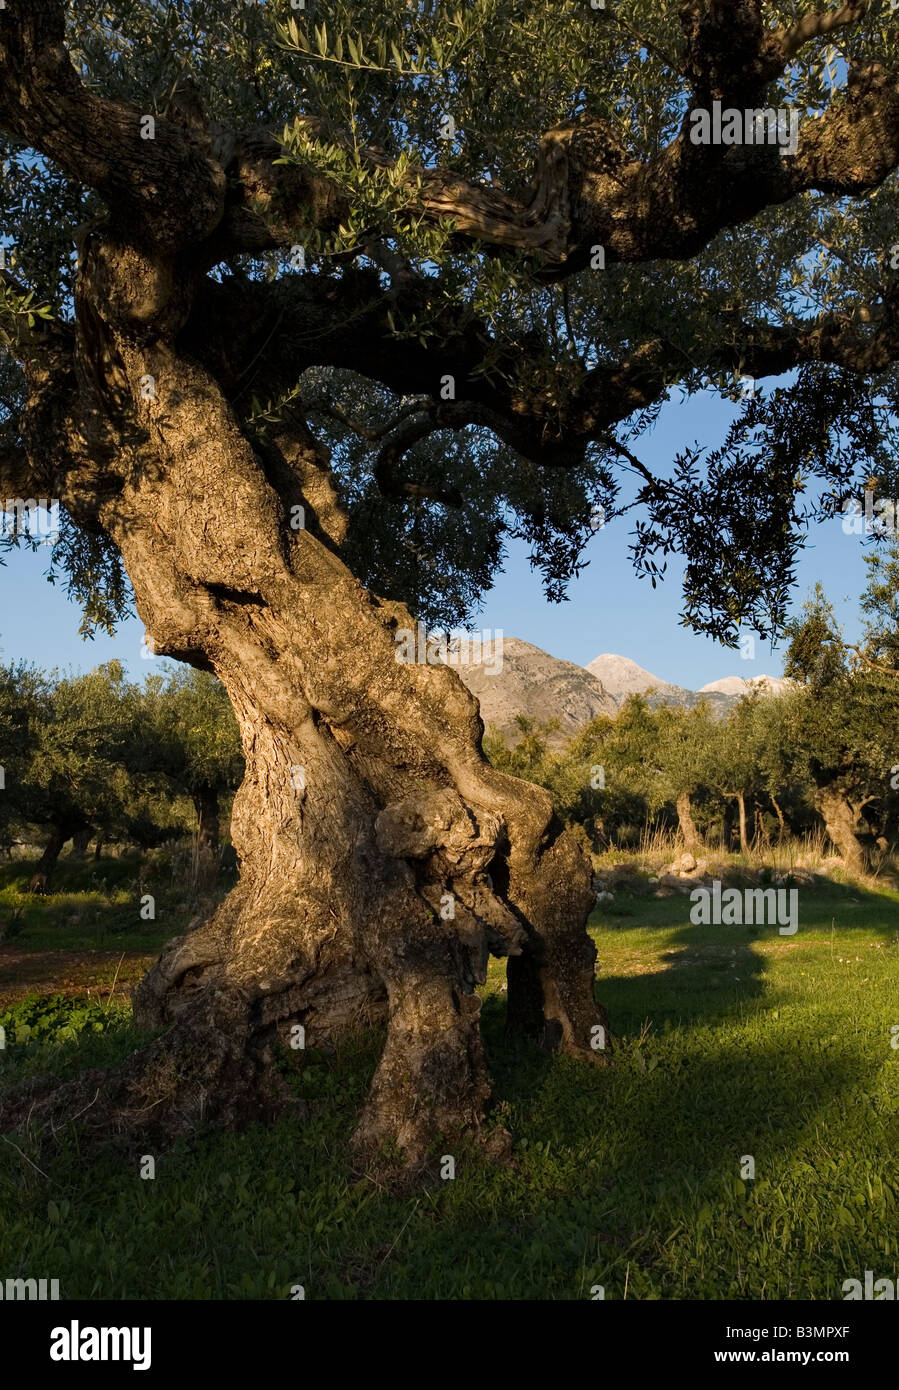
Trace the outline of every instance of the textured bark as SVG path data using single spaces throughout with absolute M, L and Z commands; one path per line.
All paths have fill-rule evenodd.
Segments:
M 594 949 L 583 927 L 593 899 L 585 837 L 556 823 L 547 793 L 494 771 L 483 759 L 476 702 L 450 668 L 398 664 L 393 630 L 412 623 L 405 612 L 368 596 L 324 542 L 306 530 L 282 548 L 248 519 L 274 509 L 261 473 L 238 506 L 226 473 L 205 479 L 203 506 L 222 547 L 203 553 L 201 581 L 183 553 L 198 528 L 187 523 L 196 499 L 185 468 L 197 455 L 186 449 L 184 475 L 169 479 L 142 473 L 107 519 L 127 558 L 141 612 L 158 652 L 205 657 L 226 685 L 240 726 L 247 770 L 232 811 L 232 835 L 240 860 L 240 883 L 208 921 L 169 944 L 137 992 L 134 1011 L 141 1025 L 169 1030 L 164 1039 L 111 1077 L 101 1079 L 88 1123 L 171 1136 L 197 1124 L 273 1114 L 287 1100 L 272 1064 L 272 1044 L 302 1023 L 307 1046 L 327 1047 L 358 1026 L 386 1020 L 387 1040 L 355 1138 L 363 1154 L 391 1140 L 416 1164 L 436 1139 L 481 1138 L 489 1087 L 479 1029 L 480 998 L 489 951 L 519 958 L 509 981 L 509 1023 L 546 1045 L 601 1063 L 591 1030 L 607 1021 L 594 1002 Z M 84 1100 L 84 1081 L 36 1104 L 33 1119 L 64 1116 Z M 252 595 L 238 570 L 252 559 L 258 579 Z M 180 541 L 148 543 L 147 528 Z M 203 412 L 187 409 L 192 431 Z
M 528 973 L 510 977 L 510 1019 L 538 1038 L 591 1058 L 591 1027 L 602 1019 L 593 1000 L 593 949 L 583 927 L 591 903 L 589 863 L 579 837 L 554 823 L 548 795 L 494 772 L 482 759 L 476 704 L 447 667 L 405 666 L 395 660 L 394 626 L 412 626 L 408 615 L 369 597 L 326 545 L 308 531 L 298 533 L 285 558 L 241 517 L 228 519 L 234 496 L 223 487 L 222 513 L 210 529 L 226 541 L 212 565 L 218 580 L 189 588 L 165 563 L 161 571 L 133 532 L 150 513 L 164 535 L 185 535 L 185 488 L 157 487 L 153 503 L 135 496 L 120 535 L 139 600 L 158 651 L 182 652 L 202 639 L 205 654 L 229 692 L 240 727 L 248 771 L 232 812 L 232 836 L 241 864 L 241 882 L 210 921 L 169 946 L 137 994 L 136 1016 L 151 1027 L 177 1022 L 193 1051 L 197 1026 L 204 1034 L 204 1054 L 233 1057 L 236 1024 L 256 1064 L 238 1075 L 255 1086 L 265 1040 L 301 1022 L 309 1046 L 326 1046 L 357 1025 L 386 1017 L 388 1039 L 356 1137 L 363 1147 L 391 1138 L 415 1161 L 437 1135 L 478 1134 L 489 1090 L 477 1023 L 488 952 L 524 954 Z M 248 545 L 267 549 L 252 596 L 238 573 L 218 573 L 226 554 L 230 567 Z M 265 516 L 267 489 L 261 477 L 245 505 Z M 219 1016 L 228 1021 L 227 1045 L 217 1034 Z M 163 586 L 175 578 L 179 607 Z
M 371 599 L 324 546 L 303 532 L 289 563 L 255 603 L 218 599 L 206 611 L 209 659 L 229 691 L 240 726 L 248 772 L 234 803 L 231 834 L 242 864 L 240 884 L 209 922 L 170 945 L 137 993 L 136 1016 L 151 1027 L 177 1021 L 190 1039 L 197 1019 L 209 1054 L 233 1053 L 237 1019 L 248 1053 L 258 1055 L 259 1040 L 301 1022 L 309 1046 L 328 1046 L 353 1026 L 387 1018 L 387 1042 L 356 1137 L 362 1146 L 393 1138 L 413 1161 L 437 1135 L 478 1134 L 489 1090 L 479 1032 L 476 986 L 484 980 L 488 951 L 526 953 L 528 978 L 510 978 L 510 1016 L 535 1036 L 590 1057 L 590 1028 L 601 1019 L 593 1001 L 593 949 L 583 929 L 591 898 L 589 863 L 576 836 L 554 825 L 547 796 L 492 771 L 480 756 L 476 705 L 449 669 L 398 665 L 392 628 L 399 615 Z M 167 631 L 171 616 L 163 604 L 149 620 L 159 650 L 183 642 L 185 634 Z M 228 1024 L 227 1048 L 217 1033 L 220 1012 Z
M 608 1022 L 594 1000 L 594 948 L 584 928 L 593 899 L 586 836 L 555 821 L 549 793 L 493 770 L 483 756 L 477 703 L 451 668 L 398 662 L 397 629 L 415 627 L 407 610 L 368 595 L 339 558 L 344 528 L 325 455 L 297 417 L 265 444 L 250 445 L 217 382 L 196 361 L 176 354 L 171 341 L 189 292 L 158 259 L 92 236 L 83 244 L 77 297 L 79 376 L 95 409 L 81 418 L 83 470 L 95 469 L 98 452 L 117 479 L 100 503 L 96 519 L 120 548 L 153 650 L 215 671 L 228 692 L 241 733 L 247 775 L 234 801 L 231 836 L 240 861 L 240 883 L 207 921 L 170 943 L 137 992 L 134 1011 L 142 1026 L 169 1029 L 162 1042 L 101 1083 L 88 1123 L 138 1129 L 150 1118 L 154 1132 L 177 1133 L 194 1124 L 270 1113 L 286 1100 L 272 1062 L 274 1041 L 301 1023 L 307 1046 L 330 1046 L 351 1029 L 383 1019 L 387 1041 L 355 1137 L 362 1153 L 390 1141 L 416 1164 L 437 1136 L 481 1138 L 489 1087 L 480 1035 L 478 994 L 490 952 L 518 958 L 509 980 L 509 1026 L 594 1063 L 606 1060 L 593 1031 Z M 65 1115 L 82 1096 L 78 1086 L 38 1104 L 34 1117 Z M 134 298 L 162 306 L 152 331 L 134 327 Z M 305 530 L 289 525 L 294 505 L 304 507 Z M 150 376 L 154 390 L 145 398 L 139 385 Z
M 861 805 L 852 801 L 848 793 L 838 786 L 832 785 L 818 788 L 815 795 L 815 805 L 824 820 L 827 832 L 847 869 L 856 874 L 867 873 L 868 865 L 866 851 L 858 835 Z
M 676 806 L 679 828 L 686 850 L 692 850 L 703 847 L 703 839 L 693 819 L 692 811 L 691 796 L 689 792 L 683 792 L 677 797 Z

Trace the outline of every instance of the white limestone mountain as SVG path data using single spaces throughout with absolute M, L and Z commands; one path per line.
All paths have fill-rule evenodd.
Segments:
M 763 676 L 753 678 L 725 677 L 695 691 L 661 680 L 628 658 L 614 654 L 601 654 L 585 667 L 556 658 L 528 642 L 513 637 L 503 639 L 500 661 L 493 642 L 472 642 L 468 650 L 449 651 L 449 660 L 480 703 L 484 726 L 514 740 L 518 734 L 515 716 L 522 714 L 544 724 L 556 719 L 560 728 L 549 742 L 562 742 L 598 714 L 614 714 L 629 694 L 654 690 L 648 698 L 653 705 L 670 704 L 690 709 L 704 699 L 722 717 L 751 686 L 759 684 L 765 693 L 778 694 L 790 684 L 782 678 Z
M 642 668 L 630 658 L 608 653 L 597 657 L 585 668 L 598 678 L 619 705 L 629 694 L 642 693 L 653 687 L 658 702 L 671 703 L 683 703 L 693 693 L 684 688 L 664 681 Z
M 699 694 L 718 693 L 736 697 L 749 693 L 752 689 L 757 688 L 764 694 L 779 695 L 789 688 L 791 683 L 787 678 L 764 675 L 747 678 L 735 676 L 726 677 L 707 684 L 700 688 Z
M 642 668 L 634 661 L 616 654 L 609 653 L 598 656 L 585 668 L 597 677 L 620 705 L 630 694 L 653 692 L 648 698 L 651 705 L 667 704 L 690 708 L 698 704 L 705 697 L 712 708 L 722 715 L 735 701 L 738 695 L 728 690 L 721 689 L 719 685 L 705 687 L 702 693 L 665 681 Z

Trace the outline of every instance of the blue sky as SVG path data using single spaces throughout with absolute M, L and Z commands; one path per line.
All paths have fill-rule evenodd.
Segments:
M 633 519 L 626 517 L 608 524 L 591 540 L 586 557 L 591 562 L 570 588 L 570 602 L 552 606 L 544 600 L 538 575 L 529 569 L 526 546 L 512 547 L 506 571 L 485 599 L 477 627 L 525 639 L 558 657 L 584 665 L 601 652 L 613 652 L 627 656 L 662 679 L 694 689 L 727 675 L 780 674 L 783 654 L 756 640 L 754 659 L 748 660 L 704 637 L 694 635 L 678 625 L 681 597 L 678 557 L 670 557 L 667 579 L 655 590 L 634 574 L 627 553 Z M 62 588 L 45 582 L 46 557 L 23 550 L 8 553 L 0 575 L 0 659 L 6 662 L 24 659 L 45 668 L 68 667 L 83 671 L 103 661 L 118 657 L 136 679 L 158 664 L 143 657 L 143 625 L 135 619 L 123 623 L 114 639 L 100 635 L 87 643 L 78 636 L 79 609 L 65 599 Z M 860 537 L 844 534 L 839 518 L 814 529 L 798 564 L 797 607 L 820 578 L 851 641 L 858 632 L 857 602 L 867 580 Z M 664 474 L 678 449 L 697 440 L 709 446 L 719 442 L 734 407 L 707 394 L 666 406 L 652 434 L 639 441 L 637 451 L 646 463 Z

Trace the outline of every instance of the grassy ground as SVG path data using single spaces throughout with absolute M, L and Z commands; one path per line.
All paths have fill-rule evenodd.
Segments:
M 62 992 L 106 998 L 112 990 L 127 997 L 167 940 L 186 930 L 191 920 L 224 892 L 225 885 L 217 885 L 191 862 L 189 855 L 174 851 L 150 855 L 60 860 L 53 878 L 53 893 L 39 897 L 25 891 L 35 865 L 29 859 L 0 864 L 0 1009 L 32 993 Z M 147 894 L 153 897 L 153 918 L 148 917 Z
M 300 1283 L 307 1298 L 589 1298 L 598 1284 L 611 1299 L 840 1298 L 844 1278 L 899 1276 L 899 1172 L 899 1051 L 891 1049 L 890 1026 L 899 1023 L 899 894 L 880 886 L 833 885 L 801 890 L 799 933 L 781 938 L 776 928 L 692 927 L 686 898 L 620 892 L 593 915 L 601 982 L 616 1034 L 615 1067 L 601 1071 L 504 1042 L 503 963 L 494 961 L 485 991 L 485 1030 L 500 1119 L 516 1137 L 514 1162 L 498 1168 L 457 1150 L 455 1179 L 432 1178 L 404 1197 L 353 1174 L 348 1161 L 348 1135 L 376 1061 L 380 1039 L 369 1036 L 343 1048 L 332 1067 L 314 1053 L 304 1055 L 294 1083 L 310 1104 L 307 1121 L 203 1137 L 158 1158 L 155 1180 L 140 1180 L 137 1162 L 111 1153 L 85 1164 L 70 1143 L 42 1151 L 0 1142 L 0 1274 L 59 1278 L 62 1296 L 86 1298 L 284 1298 Z M 98 990 L 86 1024 L 6 1047 L 0 1058 L 1 1083 L 28 1071 L 112 1064 L 135 1043 L 128 1008 Z M 755 1182 L 741 1180 L 741 1165 L 748 1154 L 755 1160 Z M 70 926 L 55 940 L 70 946 Z

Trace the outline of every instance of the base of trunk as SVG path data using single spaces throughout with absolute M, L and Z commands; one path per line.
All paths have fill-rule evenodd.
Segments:
M 547 851 L 532 884 L 531 910 L 543 929 L 507 913 L 505 942 L 497 926 L 497 904 L 487 884 L 460 872 L 462 836 L 458 835 L 453 920 L 424 908 L 420 892 L 409 893 L 408 872 L 395 870 L 394 907 L 367 936 L 364 950 L 352 930 L 323 932 L 306 902 L 308 932 L 297 931 L 303 905 L 293 885 L 241 882 L 206 923 L 168 944 L 135 995 L 135 1019 L 142 1028 L 162 1030 L 161 1036 L 111 1073 L 90 1072 L 52 1091 L 40 1085 L 5 1103 L 3 1126 L 61 1130 L 72 1118 L 82 1141 L 137 1143 L 151 1151 L 207 1127 L 234 1127 L 288 1113 L 302 1121 L 304 1110 L 284 1078 L 283 1060 L 297 1045 L 329 1051 L 354 1034 L 379 1023 L 388 1027 L 385 1046 L 352 1142 L 357 1162 L 384 1170 L 418 1171 L 432 1159 L 474 1145 L 495 1159 L 509 1155 L 510 1135 L 486 1123 L 490 1089 L 480 1030 L 481 1001 L 476 991 L 485 976 L 487 953 L 482 926 L 493 912 L 493 946 L 513 945 L 508 965 L 508 1030 L 597 1065 L 608 1064 L 611 1048 L 607 1016 L 594 1000 L 594 947 L 583 929 L 585 869 L 577 836 L 565 831 Z M 475 863 L 493 854 L 477 835 Z

